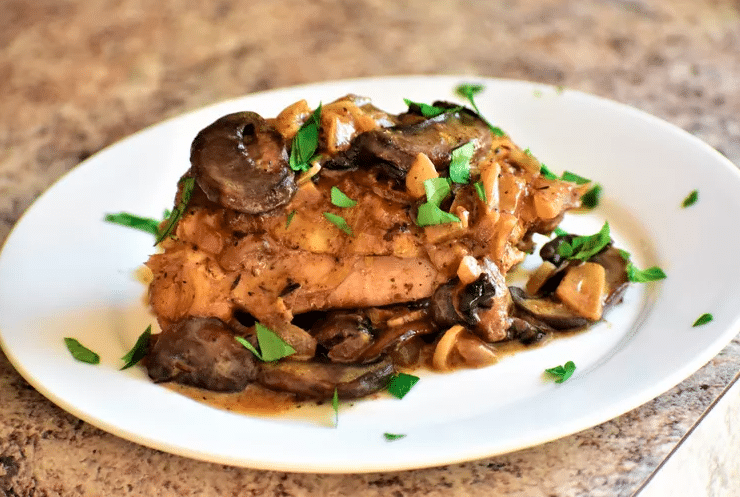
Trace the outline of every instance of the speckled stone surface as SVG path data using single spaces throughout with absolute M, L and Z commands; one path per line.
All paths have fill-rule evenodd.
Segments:
M 209 103 L 258 90 L 337 78 L 399 74 L 464 74 L 525 79 L 582 90 L 633 105 L 687 129 L 740 165 L 740 3 L 736 0 L 564 0 L 504 0 L 497 2 L 437 1 L 214 1 L 167 0 L 155 3 L 136 0 L 119 1 L 5 0 L 0 5 L 0 240 L 4 240 L 14 223 L 37 196 L 63 174 L 92 153 L 148 125 Z M 151 496 L 303 496 L 470 496 L 479 495 L 544 496 L 629 496 L 636 491 L 740 369 L 740 340 L 736 340 L 693 376 L 660 397 L 612 421 L 555 442 L 503 456 L 448 467 L 384 474 L 322 476 L 248 470 L 194 461 L 145 448 L 100 431 L 62 411 L 31 388 L 0 353 L 0 496 L 146 495 Z

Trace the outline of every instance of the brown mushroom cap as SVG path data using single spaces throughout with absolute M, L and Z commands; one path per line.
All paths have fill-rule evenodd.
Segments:
M 288 164 L 288 154 L 281 134 L 263 118 L 254 112 L 241 112 L 224 116 L 199 132 L 191 146 L 191 159 L 192 172 L 198 184 L 209 199 L 225 207 L 249 214 L 258 214 L 272 210 L 289 202 L 296 190 L 294 174 Z

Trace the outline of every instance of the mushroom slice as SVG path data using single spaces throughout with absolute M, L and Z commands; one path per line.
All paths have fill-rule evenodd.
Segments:
M 586 318 L 577 314 L 572 310 L 561 303 L 550 298 L 540 297 L 528 297 L 522 289 L 517 287 L 509 287 L 509 291 L 516 308 L 521 311 L 525 312 L 553 328 L 557 330 L 563 330 L 579 328 L 587 325 L 590 321 Z
M 228 208 L 249 214 L 258 214 L 272 210 L 289 202 L 296 190 L 294 175 L 288 164 L 288 155 L 283 138 L 276 128 L 254 112 L 240 112 L 224 116 L 199 132 L 191 146 L 191 170 L 199 186 L 210 200 Z
M 356 312 L 334 312 L 329 314 L 325 320 L 321 320 L 315 327 L 311 329 L 311 333 L 321 345 L 328 350 L 327 356 L 332 362 L 347 363 L 354 363 L 373 342 L 373 337 L 370 331 L 370 323 L 365 316 Z
M 239 391 L 244 389 L 248 383 L 257 377 L 257 362 L 253 354 L 235 340 L 233 331 L 219 319 L 213 318 L 190 317 L 177 322 L 158 336 L 146 359 L 146 364 L 150 378 L 156 382 L 167 382 L 171 381 L 216 391 Z
M 319 400 L 331 399 L 336 389 L 339 398 L 346 399 L 360 398 L 373 393 L 385 387 L 395 371 L 393 364 L 389 358 L 374 363 L 360 366 L 331 363 L 301 362 L 287 359 L 276 363 L 262 363 L 257 380 L 261 385 L 269 389 L 293 393 L 301 397 Z

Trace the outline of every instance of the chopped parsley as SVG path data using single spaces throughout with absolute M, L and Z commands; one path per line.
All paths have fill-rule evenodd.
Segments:
M 139 216 L 125 212 L 121 212 L 114 214 L 106 214 L 104 221 L 128 227 L 149 233 L 155 236 L 159 235 L 159 228 L 160 220 Z
M 475 150 L 474 144 L 471 141 L 451 151 L 451 162 L 449 168 L 450 179 L 456 183 L 465 184 L 469 183 L 470 179 L 470 162 Z
M 399 374 L 392 376 L 387 386 L 388 392 L 401 400 L 412 388 L 419 380 L 420 378 L 416 376 L 404 373 L 399 373 Z
M 318 144 L 320 121 L 321 117 L 322 105 L 320 104 L 308 119 L 302 125 L 294 137 L 292 142 L 289 165 L 293 171 L 307 171 L 310 167 L 310 163 L 314 157 Z
M 581 197 L 582 205 L 587 208 L 595 208 L 599 204 L 602 191 L 602 186 L 599 184 L 597 184 L 589 190 Z
M 417 225 L 421 227 L 461 221 L 458 217 L 450 213 L 443 211 L 439 206 L 451 192 L 450 180 L 446 178 L 430 178 L 424 181 L 427 202 L 419 206 L 417 217 Z
M 644 270 L 638 269 L 630 260 L 631 256 L 630 253 L 623 249 L 619 249 L 619 252 L 622 258 L 627 262 L 626 271 L 629 282 L 642 283 L 660 280 L 666 278 L 667 276 L 663 270 L 657 266 L 653 266 Z
M 501 128 L 494 126 L 486 119 L 482 115 L 474 99 L 475 95 L 483 91 L 485 86 L 478 84 L 462 84 L 457 86 L 455 90 L 458 95 L 468 100 L 480 118 L 484 121 L 495 136 L 505 136 L 504 132 Z
M 667 276 L 661 268 L 654 266 L 640 271 L 632 262 L 629 262 L 626 269 L 628 278 L 630 282 L 641 283 L 665 279 Z
M 297 211 L 295 209 L 288 213 L 286 221 L 285 228 L 288 229 Z
M 388 441 L 395 441 L 403 438 L 407 436 L 405 434 L 401 434 L 387 433 L 387 432 L 383 434 L 384 438 Z
M 337 187 L 333 185 L 330 191 L 331 201 L 332 204 L 338 207 L 347 208 L 354 207 L 358 202 L 350 198 Z
M 590 182 L 591 180 L 571 172 L 566 170 L 562 175 L 560 179 L 564 181 L 571 182 L 575 183 L 579 185 L 585 184 Z
M 478 196 L 482 202 L 487 204 L 487 196 L 485 191 L 484 186 L 482 181 L 479 181 L 474 184 L 475 188 Z
M 568 232 L 559 227 L 556 227 L 553 232 L 557 235 L 555 236 L 564 236 L 569 234 Z
M 558 176 L 551 171 L 545 164 L 541 164 L 540 170 L 540 174 L 547 179 L 554 180 L 558 179 Z
M 345 233 L 350 236 L 354 236 L 351 227 L 347 223 L 345 219 L 338 215 L 328 212 L 324 212 L 323 214 L 326 219 L 336 226 Z
M 195 184 L 195 177 L 182 177 L 179 182 L 182 188 L 179 202 L 173 209 L 165 223 L 164 228 L 159 233 L 155 242 L 155 246 L 166 238 L 173 235 L 176 225 L 184 214 L 193 192 Z
M 713 319 L 713 315 L 709 313 L 704 313 L 706 314 L 702 314 L 693 324 L 692 327 L 695 327 L 703 325 L 708 323 L 712 321 Z
M 682 205 L 683 209 L 693 205 L 698 201 L 699 195 L 698 190 L 694 190 L 683 200 Z
M 125 363 L 121 370 L 124 370 L 129 368 L 136 364 L 147 355 L 151 336 L 151 325 L 149 325 L 143 333 L 138 338 L 135 344 L 131 350 L 121 358 Z
M 338 427 L 339 402 L 338 389 L 335 387 L 332 399 L 332 406 L 334 413 L 334 427 Z
M 67 348 L 71 354 L 76 360 L 90 364 L 99 364 L 100 358 L 98 354 L 85 347 L 77 340 L 73 338 L 65 337 L 64 341 Z
M 558 254 L 567 259 L 575 259 L 585 261 L 605 248 L 611 241 L 609 223 L 605 222 L 600 231 L 593 235 L 585 236 L 579 236 L 575 238 L 569 243 L 565 241 L 558 246 Z
M 573 361 L 567 361 L 564 365 L 551 368 L 545 370 L 546 372 L 554 377 L 556 383 L 562 383 L 571 377 L 576 369 L 576 367 Z
M 431 105 L 424 103 L 415 102 L 405 98 L 404 101 L 410 110 L 417 111 L 425 118 L 433 118 L 446 113 L 450 113 L 458 111 L 463 108 L 460 106 L 449 108 Z
M 260 350 L 259 352 L 248 340 L 238 336 L 234 338 L 263 362 L 270 362 L 278 360 L 291 355 L 296 352 L 294 348 L 286 342 L 273 331 L 258 322 L 255 325 L 256 329 L 257 339 Z

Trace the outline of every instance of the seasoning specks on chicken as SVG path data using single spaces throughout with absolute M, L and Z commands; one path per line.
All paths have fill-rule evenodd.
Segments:
M 578 206 L 587 186 L 542 176 L 538 161 L 518 147 L 506 136 L 494 136 L 487 125 L 473 110 L 442 102 L 434 103 L 448 112 L 428 119 L 412 108 L 398 116 L 383 112 L 361 97 L 349 95 L 322 107 L 317 152 L 308 171 L 296 173 L 289 166 L 290 147 L 301 127 L 313 114 L 305 100 L 291 105 L 272 120 L 247 111 L 224 116 L 197 134 L 191 150 L 191 166 L 184 176 L 195 178 L 196 187 L 175 232 L 147 262 L 154 275 L 148 295 L 163 332 L 146 361 L 150 376 L 159 381 L 182 381 L 213 390 L 235 390 L 250 382 L 305 397 L 328 399 L 336 390 L 342 398 L 365 396 L 383 387 L 397 368 L 441 364 L 440 368 L 485 366 L 496 360 L 495 342 L 525 336 L 541 336 L 531 330 L 549 326 L 519 308 L 505 284 L 505 274 L 532 250 L 532 233 L 549 234 L 560 222 L 565 211 Z M 424 202 L 425 180 L 448 177 L 453 150 L 470 143 L 474 144 L 467 185 L 449 181 L 450 193 L 436 205 L 458 220 L 420 227 L 417 221 L 418 209 Z M 296 353 L 274 364 L 260 362 L 242 352 L 223 336 L 242 336 L 256 345 L 254 324 L 257 320 L 293 347 Z M 332 186 L 357 203 L 350 207 L 339 207 L 331 202 Z M 326 213 L 341 217 L 350 229 L 345 233 L 327 218 Z

